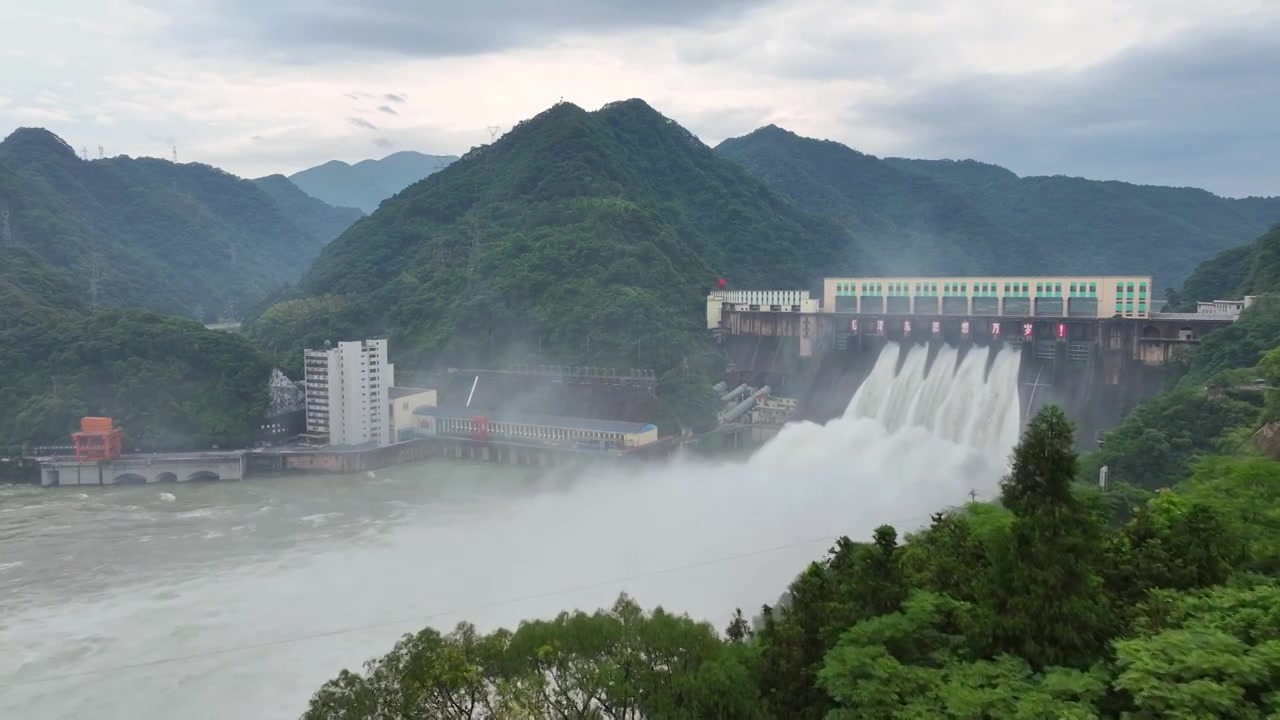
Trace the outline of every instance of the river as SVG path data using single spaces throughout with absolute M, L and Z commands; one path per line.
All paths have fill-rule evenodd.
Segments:
M 884 401 L 855 398 L 849 414 L 823 426 L 795 423 L 744 462 L 684 460 L 625 468 L 540 471 L 532 468 L 436 461 L 353 476 L 274 477 L 237 482 L 93 488 L 0 487 L 0 717 L 27 720 L 259 719 L 297 718 L 322 682 L 388 649 L 400 635 L 430 624 L 446 630 L 465 618 L 486 629 L 566 609 L 607 607 L 623 589 L 647 607 L 659 604 L 724 627 L 737 606 L 749 614 L 776 599 L 789 581 L 841 534 L 867 540 L 876 525 L 893 522 L 902 531 L 921 526 L 936 509 L 992 495 L 1017 432 L 1016 365 L 993 406 L 979 372 L 971 394 L 940 393 L 916 377 L 918 401 L 898 403 L 899 391 L 883 392 Z M 949 427 L 972 426 L 963 432 L 933 428 L 919 409 L 932 396 Z M 982 447 L 948 438 L 985 437 Z M 984 400 L 962 414 L 953 410 L 972 399 Z

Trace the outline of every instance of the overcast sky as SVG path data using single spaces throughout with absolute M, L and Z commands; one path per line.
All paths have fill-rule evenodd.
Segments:
M 711 144 L 770 123 L 881 156 L 981 159 L 1027 174 L 1062 174 L 1160 184 L 1201 186 L 1228 196 L 1280 194 L 1280 2 L 1272 0 L 538 0 L 40 0 L 7 7 L 0 51 L 0 135 L 20 126 L 45 126 L 92 154 L 168 155 L 176 143 L 180 160 L 206 162 L 245 176 L 294 171 L 335 158 L 352 161 L 405 149 L 456 155 L 488 140 L 487 126 L 508 127 L 563 98 L 591 110 L 611 100 L 640 97 Z

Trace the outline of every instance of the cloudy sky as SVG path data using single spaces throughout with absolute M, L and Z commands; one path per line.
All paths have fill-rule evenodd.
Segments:
M 0 54 L 0 135 L 18 126 L 45 126 L 92 154 L 168 155 L 176 143 L 181 160 L 212 163 L 244 176 L 293 171 L 334 158 L 353 161 L 402 149 L 458 154 L 489 139 L 488 126 L 508 127 L 562 99 L 593 109 L 614 99 L 640 97 L 711 144 L 769 123 L 883 156 L 974 158 L 998 163 L 1022 174 L 1057 174 L 1203 187 L 1230 196 L 1280 194 L 1280 2 L 1272 0 L 584 0 L 44 0 L 10 4 Z

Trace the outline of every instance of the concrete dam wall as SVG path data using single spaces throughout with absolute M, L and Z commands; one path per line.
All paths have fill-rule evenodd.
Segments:
M 725 377 L 731 386 L 742 381 L 754 386 L 771 385 L 776 395 L 798 399 L 796 419 L 823 423 L 841 415 L 886 352 L 893 354 L 894 373 L 914 372 L 936 384 L 959 380 L 956 373 L 972 354 L 981 354 L 982 380 L 987 380 L 1002 348 L 1018 353 L 1018 400 L 1021 424 L 1046 404 L 1058 404 L 1077 425 L 1077 443 L 1083 448 L 1095 447 L 1098 433 L 1116 425 L 1127 411 L 1162 388 L 1170 372 L 1166 365 L 1151 365 L 1132 359 L 1126 351 L 1090 343 L 1086 354 L 1080 346 L 1063 343 L 1010 342 L 978 338 L 970 340 L 939 338 L 919 339 L 870 336 L 850 337 L 830 347 L 816 349 L 810 357 L 800 357 L 798 337 L 731 335 L 720 339 L 729 365 Z M 915 350 L 912 367 L 905 366 Z

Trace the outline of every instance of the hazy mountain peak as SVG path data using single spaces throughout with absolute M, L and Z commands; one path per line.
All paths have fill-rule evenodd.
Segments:
M 351 164 L 338 160 L 333 160 L 288 176 L 289 180 L 307 194 L 332 206 L 357 208 L 366 213 L 376 210 L 382 201 L 457 160 L 457 156 L 435 156 L 409 150 L 395 152 L 380 159 L 367 159 Z

